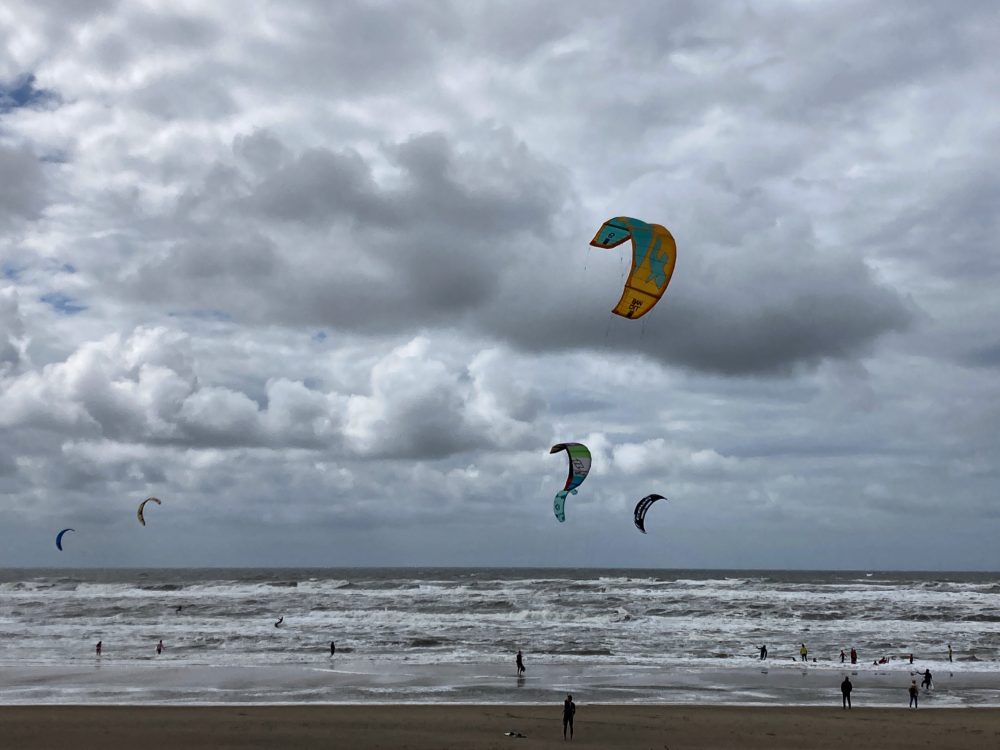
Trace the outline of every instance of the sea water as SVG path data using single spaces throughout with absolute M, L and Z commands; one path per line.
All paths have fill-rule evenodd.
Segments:
M 1000 575 L 991 573 L 889 573 L 879 572 L 413 568 L 401 569 L 328 569 L 0 570 L 0 703 L 332 703 L 384 702 L 549 703 L 567 691 L 590 703 L 666 702 L 812 704 L 839 701 L 839 681 L 850 674 L 858 704 L 905 705 L 907 688 L 919 671 L 932 670 L 934 688 L 923 698 L 926 705 L 1000 705 Z M 528 671 L 521 680 L 515 674 L 514 653 L 523 650 Z M 859 664 L 841 664 L 838 653 L 858 650 Z M 798 661 L 801 642 L 809 649 L 808 662 Z M 766 661 L 757 656 L 762 643 L 769 647 Z M 162 639 L 166 650 L 157 656 L 154 646 Z M 103 643 L 103 656 L 95 657 L 96 641 Z

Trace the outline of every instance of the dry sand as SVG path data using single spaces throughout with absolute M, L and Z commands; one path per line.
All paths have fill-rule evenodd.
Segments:
M 560 702 L 550 706 L 397 706 L 191 707 L 0 707 L 0 747 L 7 749 L 138 750 L 225 748 L 285 748 L 304 750 L 312 748 L 436 750 L 482 748 L 514 748 L 524 750 L 562 746 Z M 956 750 L 1000 747 L 1000 709 L 856 709 L 848 712 L 835 705 L 828 708 L 637 706 L 592 706 L 578 705 L 575 746 L 597 748 L 646 748 L 677 750 L 738 748 L 744 750 L 784 748 L 912 750 L 923 748 Z M 521 731 L 527 738 L 515 739 L 504 736 L 505 731 Z

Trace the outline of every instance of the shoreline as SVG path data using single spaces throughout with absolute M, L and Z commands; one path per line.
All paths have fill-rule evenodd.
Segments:
M 0 706 L 0 733 L 7 746 L 28 750 L 65 746 L 111 750 L 140 747 L 149 750 L 184 747 L 188 750 L 219 747 L 372 748 L 406 747 L 412 750 L 518 747 L 543 748 L 562 742 L 561 695 L 547 705 L 263 706 L 196 707 L 164 706 Z M 956 708 L 948 710 L 864 707 L 845 712 L 838 703 L 823 707 L 747 706 L 592 705 L 578 702 L 574 744 L 586 747 L 696 749 L 740 748 L 746 750 L 813 748 L 817 750 L 882 748 L 892 750 L 924 745 L 969 750 L 1000 745 L 1000 708 Z M 508 737 L 505 732 L 521 732 L 522 738 Z
M 858 700 L 866 706 L 890 708 L 905 702 L 909 682 L 921 677 L 907 668 L 888 670 L 817 669 L 813 666 L 751 667 L 702 669 L 628 665 L 532 663 L 526 677 L 517 678 L 506 664 L 476 663 L 436 665 L 345 659 L 334 664 L 229 665 L 205 666 L 167 660 L 137 664 L 73 664 L 58 666 L 7 666 L 0 669 L 0 705 L 15 706 L 339 706 L 407 706 L 548 705 L 554 695 L 570 692 L 593 704 L 628 706 L 693 706 L 822 707 L 839 697 L 839 684 L 849 674 Z M 920 693 L 927 707 L 1000 707 L 1000 672 L 984 672 L 936 670 L 933 691 Z

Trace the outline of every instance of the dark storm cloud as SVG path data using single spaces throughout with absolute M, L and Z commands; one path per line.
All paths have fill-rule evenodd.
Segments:
M 838 262 L 807 252 L 807 259 L 771 261 L 731 258 L 719 267 L 695 263 L 695 268 L 684 274 L 679 263 L 674 282 L 654 313 L 664 319 L 662 324 L 621 319 L 609 314 L 620 289 L 611 273 L 604 276 L 599 300 L 592 275 L 581 290 L 588 307 L 572 301 L 574 289 L 562 287 L 555 272 L 544 278 L 528 280 L 508 299 L 508 311 L 484 316 L 504 338 L 538 351 L 577 347 L 635 352 L 668 363 L 721 374 L 785 372 L 797 365 L 813 365 L 826 358 L 850 358 L 866 353 L 882 334 L 907 328 L 912 312 L 896 293 L 874 280 L 871 271 L 860 262 Z M 538 315 L 531 301 L 538 299 L 551 301 L 544 315 Z
M 138 298 L 222 310 L 244 321 L 321 325 L 356 331 L 417 331 L 429 325 L 449 324 L 454 316 L 483 307 L 522 250 L 525 239 L 548 235 L 550 220 L 565 196 L 548 163 L 535 158 L 505 131 L 496 131 L 492 149 L 460 153 L 442 134 L 420 135 L 386 150 L 389 165 L 397 171 L 386 186 L 375 181 L 369 163 L 355 152 L 314 149 L 292 158 L 276 140 L 262 133 L 236 140 L 236 153 L 253 167 L 249 175 L 221 165 L 210 172 L 201 188 L 182 197 L 161 251 L 136 256 L 121 273 L 122 284 Z M 190 237 L 170 243 L 170 233 Z
M 779 229 L 767 225 L 761 207 L 730 231 L 705 235 L 712 242 L 736 243 L 745 231 L 753 234 L 741 252 L 703 252 L 682 246 L 678 275 L 658 315 L 670 314 L 670 326 L 650 326 L 612 319 L 606 311 L 614 302 L 616 273 L 581 275 L 586 249 L 583 232 L 573 237 L 555 226 L 555 218 L 566 198 L 559 172 L 501 131 L 491 153 L 461 153 L 441 134 L 421 135 L 385 151 L 397 174 L 383 184 L 374 179 L 372 165 L 357 152 L 314 149 L 293 157 L 275 138 L 262 132 L 235 142 L 236 153 L 254 167 L 249 175 L 222 165 L 211 171 L 202 189 L 183 198 L 178 228 L 198 236 L 171 246 L 163 254 L 139 258 L 123 279 L 142 297 L 219 308 L 239 319 L 329 326 L 347 331 L 417 331 L 433 325 L 463 326 L 533 351 L 591 348 L 641 353 L 668 363 L 729 374 L 788 370 L 794 366 L 865 354 L 883 333 L 906 328 L 912 316 L 908 306 L 855 257 L 846 259 L 817 250 L 808 224 L 792 222 Z M 228 204 L 243 212 L 241 223 L 205 227 L 197 217 L 218 215 Z M 289 233 L 267 230 L 261 219 L 276 219 Z M 565 304 L 569 298 L 585 299 L 587 304 Z M 768 205 L 778 223 L 780 207 Z

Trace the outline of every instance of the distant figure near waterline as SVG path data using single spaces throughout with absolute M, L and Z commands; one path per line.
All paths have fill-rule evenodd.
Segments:
M 163 651 L 164 647 L 162 639 L 160 639 L 156 647 L 156 653 L 157 655 L 161 655 Z
M 96 645 L 96 656 L 100 657 L 102 653 L 102 641 L 98 641 Z
M 948 658 L 949 662 L 953 662 L 953 652 L 951 644 L 949 642 L 948 647 Z
M 909 707 L 914 708 L 918 708 L 919 689 L 918 689 L 915 681 L 911 681 L 911 685 L 909 688 Z
M 335 642 L 331 640 L 330 645 L 330 655 L 334 657 L 336 650 Z
M 283 615 L 279 617 L 279 619 L 274 623 L 274 627 L 278 628 L 283 622 Z
M 843 649 L 842 649 L 840 653 L 840 661 L 843 665 L 844 661 L 845 663 L 846 655 Z
M 803 642 L 800 647 L 799 654 L 800 652 L 800 658 L 802 662 L 806 662 L 807 658 L 808 650 Z
M 523 658 L 522 651 L 518 650 L 516 657 L 516 662 L 517 674 L 519 678 L 526 670 L 523 662 Z
M 916 672 L 923 675 L 923 679 L 920 685 L 928 690 L 931 690 L 932 676 L 929 668 L 922 673 Z
M 850 659 L 852 664 L 857 664 L 858 655 L 857 654 L 856 649 L 852 647 L 850 651 Z
M 843 709 L 847 710 L 852 708 L 851 703 L 851 694 L 853 686 L 848 677 L 846 675 L 841 685 Z
M 767 658 L 768 653 L 766 644 L 764 644 L 759 648 L 760 654 L 760 660 L 763 660 Z
M 567 726 L 569 733 L 569 739 L 573 740 L 573 726 L 575 713 L 576 709 L 575 704 L 572 699 L 572 695 L 568 694 L 564 702 L 563 711 L 564 742 L 566 740 Z

